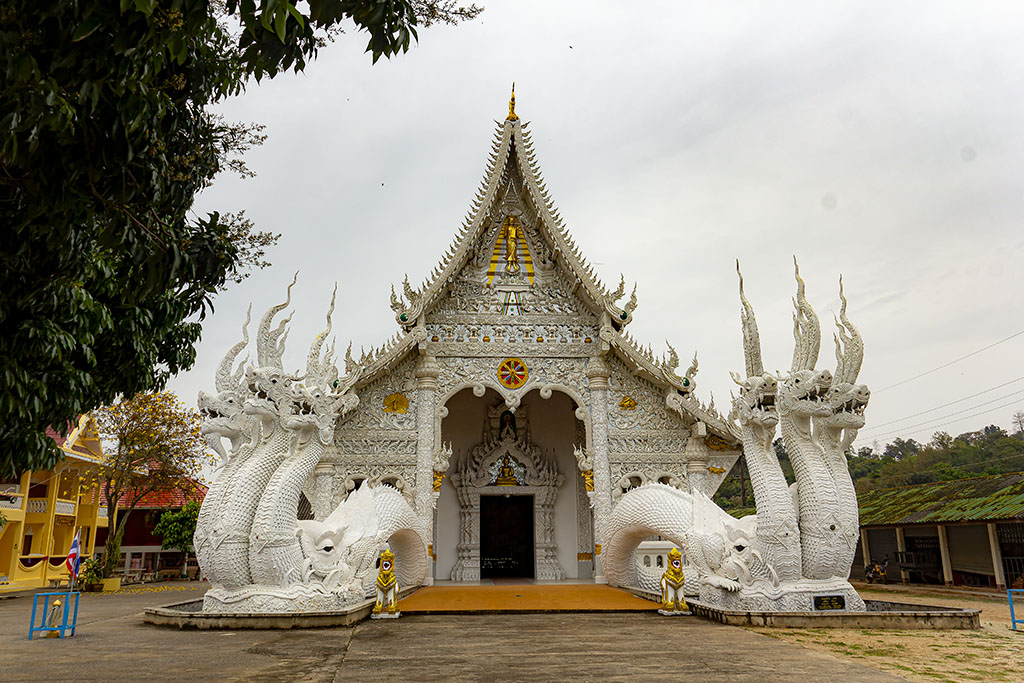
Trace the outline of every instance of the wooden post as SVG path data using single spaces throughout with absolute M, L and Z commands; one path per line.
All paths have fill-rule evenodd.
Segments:
M 863 563 L 865 570 L 869 567 L 871 563 L 870 548 L 868 536 L 868 529 L 862 528 L 860 532 L 861 534 L 862 556 Z
M 906 542 L 904 529 L 901 527 L 895 527 L 896 534 L 897 548 L 898 552 L 906 552 Z M 903 584 L 909 584 L 909 572 L 901 567 L 900 570 L 900 577 Z
M 937 525 L 940 552 L 943 575 L 943 579 L 946 586 L 951 586 L 953 583 L 953 577 L 949 551 L 947 531 L 945 525 Z
M 988 536 L 996 584 L 998 589 L 1002 590 L 1006 590 L 1006 581 L 1000 544 L 998 538 L 997 528 L 995 523 L 991 522 L 987 524 Z
M 43 548 L 42 553 L 47 556 L 42 560 L 43 565 L 41 586 L 45 587 L 49 585 L 49 579 L 50 569 L 49 560 L 54 551 L 55 509 L 58 496 L 61 474 L 59 465 L 55 467 L 51 472 L 47 487 L 47 507 L 46 512 L 47 516 L 42 531 Z

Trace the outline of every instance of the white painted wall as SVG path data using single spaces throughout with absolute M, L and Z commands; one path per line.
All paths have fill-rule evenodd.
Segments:
M 576 486 L 581 485 L 572 450 L 575 433 L 575 404 L 568 396 L 555 392 L 550 399 L 544 400 L 534 391 L 523 398 L 522 405 L 528 409 L 533 441 L 545 451 L 555 450 L 558 469 L 566 478 L 559 490 L 555 505 L 555 540 L 558 547 L 557 558 L 568 579 L 578 577 L 577 558 Z M 502 401 L 497 393 L 489 389 L 483 397 L 477 399 L 468 388 L 455 395 L 447 402 L 448 414 L 442 424 L 442 440 L 452 444 L 453 458 L 438 500 L 435 551 L 437 555 L 436 578 L 449 579 L 454 566 L 459 535 L 459 518 L 456 492 L 449 479 L 459 455 L 463 455 L 482 440 L 483 429 L 487 406 L 497 405 Z

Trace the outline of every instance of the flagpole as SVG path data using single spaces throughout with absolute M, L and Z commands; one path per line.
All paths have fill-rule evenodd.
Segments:
M 80 560 L 81 555 L 80 536 L 81 527 L 79 527 L 73 540 L 73 546 L 77 546 L 75 560 L 73 566 L 69 567 L 71 576 L 69 587 L 69 592 L 74 592 L 75 584 L 77 577 L 77 570 Z

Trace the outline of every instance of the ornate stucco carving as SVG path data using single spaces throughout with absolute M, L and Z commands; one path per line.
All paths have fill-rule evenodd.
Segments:
M 535 573 L 537 579 L 560 579 L 566 576 L 556 557 L 557 548 L 554 538 L 554 505 L 558 490 L 565 482 L 565 475 L 558 471 L 553 453 L 544 451 L 531 441 L 529 417 L 525 410 L 517 411 L 514 430 L 501 423 L 504 406 L 489 408 L 483 440 L 463 456 L 452 479 L 460 506 L 460 539 L 456 550 L 457 560 L 451 576 L 452 580 L 480 580 L 480 496 L 485 495 L 532 495 L 534 500 Z M 498 486 L 498 469 L 503 465 L 515 471 L 516 486 Z
M 864 603 L 847 581 L 855 547 L 856 503 L 844 452 L 864 423 L 863 410 L 870 392 L 855 384 L 863 347 L 859 334 L 846 317 L 845 295 L 838 327 L 836 380 L 827 370 L 815 371 L 820 335 L 817 318 L 806 299 L 798 270 L 793 365 L 783 382 L 764 372 L 754 313 L 740 286 L 746 377 L 733 376 L 741 390 L 733 403 L 733 417 L 739 421 L 758 514 L 736 520 L 716 507 L 691 481 L 691 494 L 641 480 L 639 472 L 623 476 L 635 478 L 636 488 L 623 494 L 609 519 L 607 569 L 610 582 L 625 583 L 636 580 L 632 551 L 646 534 L 656 533 L 684 548 L 688 559 L 700 570 L 700 601 L 730 609 L 811 611 L 814 594 L 837 593 L 844 596 L 847 610 L 864 610 Z M 705 425 L 699 422 L 687 445 L 689 475 L 698 475 L 698 465 L 720 455 L 709 449 Z M 795 506 L 771 444 L 778 422 L 795 470 Z
M 333 363 L 333 347 L 325 349 L 335 302 L 332 297 L 325 330 L 313 340 L 303 375 L 287 371 L 282 366 L 288 319 L 273 328 L 274 318 L 290 304 L 291 284 L 285 302 L 270 308 L 260 321 L 255 341 L 257 364 L 246 367 L 243 374 L 229 369 L 240 348 L 233 346 L 218 372 L 218 390 L 228 381 L 241 400 L 243 412 L 251 417 L 248 439 L 233 439 L 226 465 L 202 505 L 194 540 L 198 559 L 212 586 L 203 601 L 208 610 L 246 612 L 334 609 L 361 599 L 377 548 L 387 542 L 405 561 L 405 581 L 421 582 L 426 570 L 424 530 L 405 498 L 392 486 L 365 487 L 358 514 L 343 506 L 323 517 L 325 490 L 330 484 L 330 465 L 320 463 L 334 439 L 336 422 L 360 403 L 353 388 L 357 374 L 340 377 Z M 321 520 L 298 520 L 298 509 L 304 488 L 315 496 Z M 207 410 L 207 434 L 221 417 Z M 403 483 L 394 477 L 381 483 Z

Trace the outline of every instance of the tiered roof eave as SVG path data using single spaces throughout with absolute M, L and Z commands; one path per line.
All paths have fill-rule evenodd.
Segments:
M 621 307 L 618 303 L 625 298 L 625 282 L 621 281 L 615 291 L 610 291 L 599 279 L 592 265 L 588 263 L 565 226 L 540 173 L 527 122 L 510 118 L 497 123 L 485 173 L 465 219 L 452 242 L 424 282 L 417 289 L 405 278 L 400 296 L 392 287 L 391 303 L 400 331 L 382 347 L 362 356 L 358 363 L 347 360 L 358 368 L 358 385 L 364 385 L 396 365 L 426 339 L 425 318 L 473 257 L 476 244 L 488 227 L 488 219 L 495 204 L 503 200 L 499 195 L 503 172 L 511 159 L 515 164 L 523 183 L 522 192 L 529 195 L 537 211 L 537 227 L 550 246 L 552 257 L 577 283 L 576 293 L 601 322 L 601 338 L 633 372 L 678 397 L 669 405 L 685 417 L 705 423 L 715 433 L 731 441 L 739 441 L 739 428 L 715 410 L 713 403 L 706 405 L 694 398 L 696 358 L 685 376 L 677 375 L 678 358 L 671 346 L 668 358 L 658 360 L 650 349 L 641 347 L 625 330 L 637 306 L 636 287 Z

